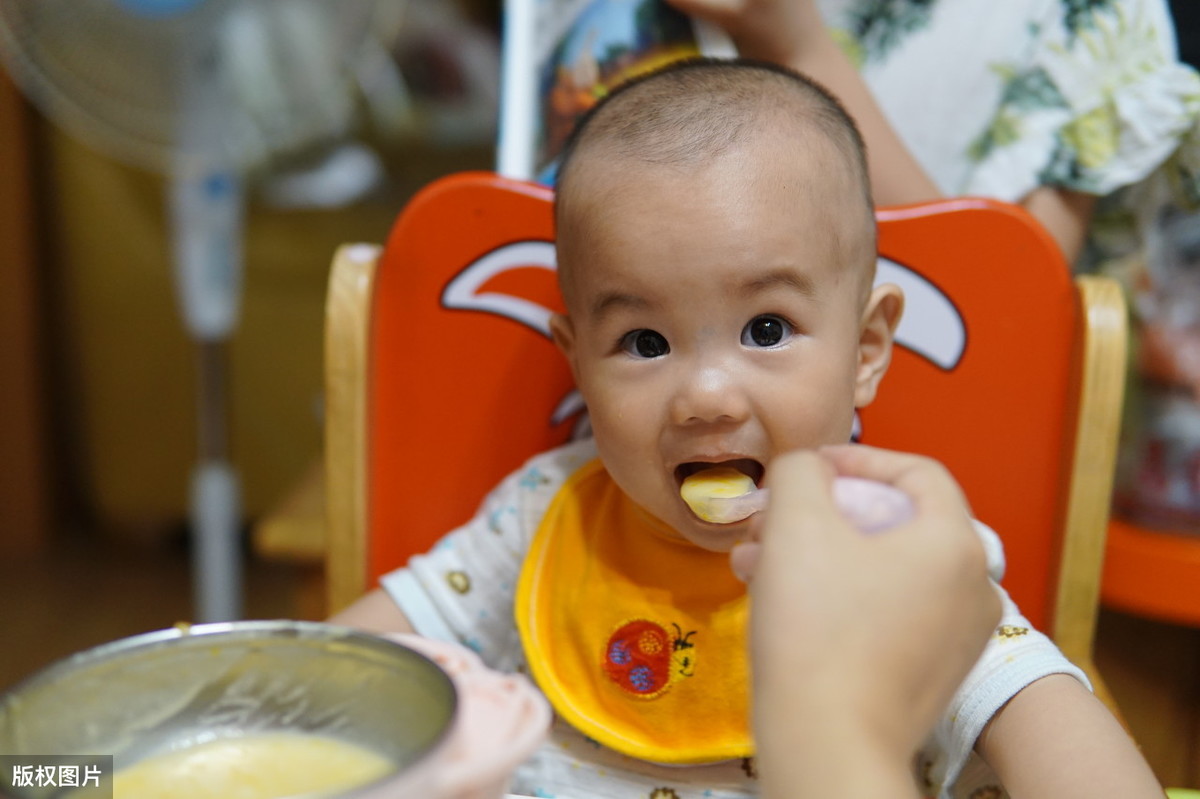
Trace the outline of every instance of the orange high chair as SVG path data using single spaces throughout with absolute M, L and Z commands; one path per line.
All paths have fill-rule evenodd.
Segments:
M 326 342 L 328 573 L 330 611 L 338 611 L 375 585 L 377 579 L 470 517 L 486 492 L 530 455 L 568 440 L 581 415 L 568 368 L 549 338 L 547 319 L 560 305 L 554 274 L 551 190 L 485 173 L 466 173 L 443 179 L 421 191 L 402 212 L 384 246 L 346 245 L 336 253 L 328 298 Z M 1112 704 L 1092 667 L 1092 645 L 1125 372 L 1126 316 L 1122 292 L 1111 279 L 1072 276 L 1050 236 L 1021 208 L 989 200 L 955 199 L 879 211 L 879 280 L 899 283 L 908 297 L 893 362 L 875 402 L 861 413 L 862 442 L 937 457 L 958 478 L 976 515 L 1003 537 L 1009 568 L 1003 583 L 1032 623 L 1052 636 L 1069 657 L 1092 675 L 1100 695 Z

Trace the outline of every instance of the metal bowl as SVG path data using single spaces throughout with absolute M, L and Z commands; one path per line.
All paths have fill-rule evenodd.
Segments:
M 226 736 L 281 732 L 306 732 L 339 739 L 382 754 L 397 766 L 389 779 L 427 757 L 449 733 L 459 700 L 450 677 L 429 658 L 395 642 L 340 627 L 313 622 L 255 621 L 182 626 L 130 637 L 75 654 L 42 670 L 0 697 L 0 752 L 12 755 L 113 755 L 116 769 L 159 753 Z

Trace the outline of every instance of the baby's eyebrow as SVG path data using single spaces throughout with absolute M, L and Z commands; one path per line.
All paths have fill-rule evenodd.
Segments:
M 593 302 L 590 309 L 592 319 L 601 320 L 606 316 L 618 310 L 648 310 L 652 305 L 646 298 L 625 292 L 612 291 L 610 292 L 602 292 Z
M 774 270 L 741 283 L 738 289 L 743 296 L 752 296 L 777 286 L 787 288 L 797 292 L 811 299 L 815 299 L 818 294 L 817 285 L 810 276 L 792 269 L 783 268 Z

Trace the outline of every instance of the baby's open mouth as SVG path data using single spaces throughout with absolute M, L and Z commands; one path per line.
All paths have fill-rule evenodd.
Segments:
M 682 485 L 684 480 L 690 476 L 704 470 L 719 467 L 731 468 L 745 474 L 753 480 L 756 486 L 760 486 L 765 469 L 759 461 L 747 458 L 739 458 L 722 461 L 706 462 L 693 461 L 680 464 L 675 471 L 675 478 L 678 485 Z
M 730 459 L 708 463 L 689 462 L 680 466 L 679 471 L 682 475 L 680 486 L 680 497 L 696 517 L 705 522 L 720 524 L 730 524 L 747 518 L 762 509 L 760 492 L 756 488 L 764 470 L 760 463 L 751 459 Z

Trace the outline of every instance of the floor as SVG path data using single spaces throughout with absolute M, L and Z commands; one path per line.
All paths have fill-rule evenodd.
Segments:
M 1134 739 L 1159 778 L 1166 786 L 1200 789 L 1200 629 L 1155 621 L 1103 609 L 1100 613 L 1095 646 L 1095 660 L 1098 671 L 1108 685 Z
M 50 553 L 37 556 L 0 558 L 0 691 L 51 662 L 76 651 L 124 636 L 161 628 L 191 618 L 188 552 L 181 535 L 164 544 L 100 544 L 83 540 L 60 541 Z M 1200 788 L 1200 630 L 1159 623 L 1109 611 L 1100 612 L 1096 660 L 1134 736 L 1160 779 L 1169 786 Z M 313 599 L 313 570 L 260 558 L 246 551 L 246 617 L 251 618 L 319 618 L 321 604 Z

